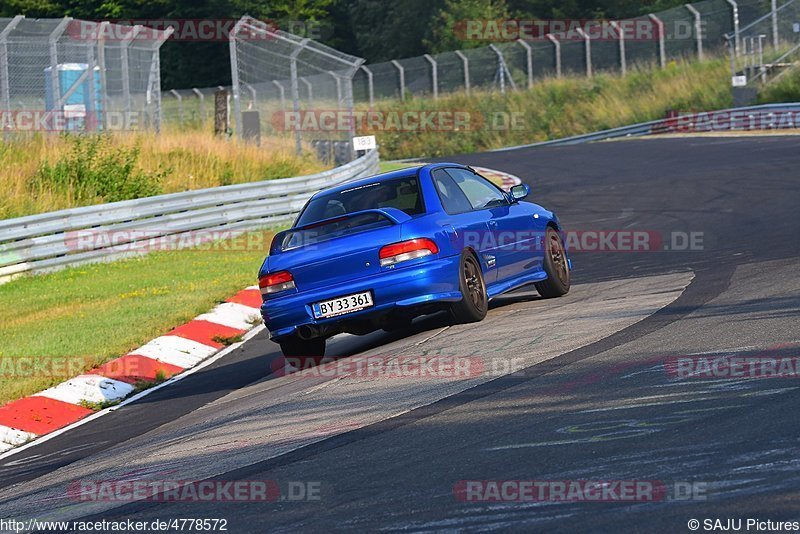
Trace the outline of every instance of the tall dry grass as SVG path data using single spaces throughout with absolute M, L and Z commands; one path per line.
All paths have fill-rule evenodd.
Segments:
M 165 193 L 315 173 L 327 168 L 308 149 L 303 157 L 295 156 L 293 142 L 281 139 L 269 139 L 259 147 L 229 139 L 220 139 L 202 131 L 184 131 L 177 129 L 167 129 L 159 135 L 151 133 L 116 133 L 103 135 L 101 152 L 110 159 L 134 158 L 134 171 L 152 177 L 157 183 L 159 191 Z M 51 134 L 37 134 L 11 139 L 7 142 L 0 142 L 0 167 L 3 176 L 0 182 L 0 218 L 8 218 L 109 201 L 101 196 L 88 199 L 78 194 L 75 184 L 59 187 L 48 187 L 41 179 L 42 174 L 61 163 L 62 168 L 74 162 L 76 147 L 82 141 L 74 136 Z

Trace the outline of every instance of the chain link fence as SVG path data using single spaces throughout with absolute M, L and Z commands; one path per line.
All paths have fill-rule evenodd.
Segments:
M 308 38 L 302 38 L 276 28 L 267 23 L 246 16 L 238 21 L 230 35 L 230 52 L 232 71 L 232 83 L 233 129 L 239 137 L 258 140 L 262 134 L 294 136 L 296 152 L 302 152 L 304 143 L 322 145 L 328 151 L 345 149 L 347 154 L 336 157 L 336 161 L 353 159 L 349 141 L 355 134 L 355 124 L 340 119 L 346 115 L 342 111 L 353 113 L 353 76 L 364 60 L 338 51 Z M 336 120 L 332 128 L 318 123 L 323 120 Z
M 143 27 L 70 19 L 30 19 L 19 16 L 12 18 L 0 18 L 0 109 L 2 116 L 0 127 L 6 134 L 13 132 L 50 130 L 59 131 L 97 131 L 119 129 L 159 129 L 161 120 L 160 105 L 160 71 L 159 48 L 171 33 Z
M 731 37 L 737 57 L 752 52 L 745 40 L 755 34 L 764 34 L 764 45 L 775 49 L 797 41 L 799 0 L 705 0 L 656 13 L 619 21 L 560 21 L 581 23 L 569 30 L 535 34 L 532 38 L 502 39 L 485 38 L 488 46 L 364 65 L 361 59 L 349 56 L 325 46 L 270 27 L 262 22 L 246 17 L 239 22 L 231 40 L 231 55 L 234 84 L 235 124 L 242 124 L 242 112 L 258 111 L 261 133 L 297 135 L 298 143 L 331 138 L 331 132 L 313 132 L 313 128 L 300 128 L 301 132 L 287 132 L 284 111 L 325 110 L 351 110 L 353 102 L 371 105 L 384 99 L 434 98 L 447 93 L 477 90 L 518 90 L 530 88 L 540 79 L 573 75 L 591 76 L 599 72 L 625 73 L 639 65 L 665 66 L 673 60 L 718 56 L 726 53 L 727 37 Z M 168 93 L 170 114 L 166 118 L 191 125 L 212 112 L 199 94 L 210 95 L 215 89 L 192 89 Z M 299 54 L 296 59 L 296 89 L 292 84 L 292 54 Z M 339 139 L 346 140 L 354 131 L 339 131 Z M 239 135 L 247 135 L 247 128 L 238 128 Z

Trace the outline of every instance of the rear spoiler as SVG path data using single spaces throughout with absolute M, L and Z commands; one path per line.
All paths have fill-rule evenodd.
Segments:
M 344 215 L 336 216 L 300 226 L 293 227 L 275 234 L 270 249 L 270 254 L 274 254 L 282 252 L 280 245 L 286 236 L 291 233 L 304 231 L 325 226 L 332 223 L 345 221 L 362 215 L 374 213 L 379 215 L 395 225 L 401 224 L 413 218 L 398 208 L 375 208 L 349 213 Z

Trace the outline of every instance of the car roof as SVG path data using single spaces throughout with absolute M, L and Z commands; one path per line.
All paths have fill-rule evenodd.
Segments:
M 398 178 L 407 177 L 413 175 L 418 176 L 421 169 L 432 169 L 443 166 L 455 166 L 464 167 L 462 165 L 451 163 L 434 163 L 415 166 L 386 172 L 360 179 L 346 182 L 330 188 L 321 191 L 315 194 L 312 198 L 331 193 L 335 193 L 365 185 L 382 182 Z

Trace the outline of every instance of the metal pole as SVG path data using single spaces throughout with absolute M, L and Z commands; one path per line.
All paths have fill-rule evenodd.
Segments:
M 560 43 L 556 37 L 551 34 L 547 34 L 546 36 L 554 45 L 555 63 L 556 71 L 556 75 L 559 79 L 562 75 L 561 60 L 561 47 Z
M 241 126 L 241 111 L 239 79 L 237 50 L 236 43 L 236 37 L 241 26 L 245 23 L 246 17 L 243 16 L 236 24 L 230 34 L 229 39 L 229 49 L 232 80 L 232 89 L 235 121 L 239 137 L 243 139 L 243 130 Z
M 200 107 L 201 115 L 204 122 L 207 118 L 207 114 L 206 111 L 204 94 L 200 90 L 196 88 L 192 88 L 192 92 L 198 97 L 200 103 Z
M 761 77 L 762 83 L 766 83 L 766 69 L 764 65 L 763 48 L 763 42 L 768 36 L 764 34 L 760 34 L 758 37 L 758 45 L 759 51 L 758 49 L 759 59 L 759 69 Z
M 702 31 L 702 27 L 701 14 L 695 7 L 690 4 L 685 4 L 685 6 L 690 12 L 694 18 L 694 22 L 697 45 L 696 43 L 698 59 L 702 60 L 704 55 L 703 52 Z
M 470 94 L 470 82 L 469 65 L 469 61 L 466 55 L 465 55 L 460 51 L 455 51 L 455 53 L 462 61 L 464 73 L 464 85 L 467 96 Z
M 733 86 L 733 79 L 737 76 L 735 58 L 736 54 L 734 41 L 729 38 L 731 37 L 725 37 L 728 45 L 730 58 L 731 82 Z
M 128 48 L 131 43 L 143 29 L 143 26 L 138 25 L 133 27 L 130 33 L 121 41 L 120 48 L 122 83 L 123 100 L 126 113 L 130 113 L 132 109 L 131 102 L 129 64 Z
M 368 86 L 368 91 L 369 103 L 371 109 L 374 104 L 374 92 L 373 77 L 373 73 L 366 66 L 362 65 L 360 68 L 365 72 L 367 76 Z
M 405 76 L 404 69 L 400 63 L 396 60 L 392 60 L 391 63 L 398 69 L 399 77 L 399 83 L 401 100 L 404 101 L 405 99 Z
M 355 74 L 363 62 L 363 60 L 360 60 L 348 71 L 345 86 L 345 106 L 350 118 L 349 125 L 349 130 L 350 138 L 348 143 L 350 159 L 351 161 L 355 159 L 355 153 L 352 140 L 356 135 L 356 124 L 354 118 L 354 103 L 352 85 L 352 81 Z
M 665 68 L 666 64 L 665 39 L 665 29 L 663 21 L 654 14 L 648 14 L 649 19 L 655 23 L 658 30 L 658 47 L 659 63 L 661 68 Z
M 741 54 L 740 25 L 739 13 L 738 4 L 735 0 L 726 0 L 731 7 L 732 15 L 732 21 L 734 30 L 734 34 L 735 40 L 734 39 L 735 53 L 737 56 Z
M 50 34 L 48 38 L 51 75 L 51 88 L 53 105 L 60 100 L 60 83 L 58 69 L 58 53 L 57 42 L 67 25 L 72 19 L 69 17 L 64 17 L 56 27 Z M 52 111 L 55 111 L 55 106 Z
M 105 30 L 111 24 L 107 21 L 100 22 L 97 48 L 97 52 L 100 80 L 101 100 L 100 121 L 100 125 L 103 131 L 106 131 L 108 126 L 106 118 L 108 113 L 107 102 L 107 83 L 106 76 L 105 53 Z
M 587 77 L 593 77 L 592 67 L 591 44 L 591 39 L 589 35 L 581 28 L 577 28 L 577 33 L 584 39 L 585 47 L 585 57 L 586 73 Z
M 432 86 L 434 99 L 438 99 L 438 74 L 437 63 L 435 59 L 429 54 L 425 54 L 424 57 L 431 65 Z
M 84 127 L 92 130 L 96 129 L 96 97 L 95 74 L 96 65 L 94 55 L 94 46 L 90 45 L 87 49 L 88 92 L 88 105 L 86 109 L 86 117 Z
M 611 21 L 611 25 L 617 32 L 619 36 L 619 50 L 620 62 L 621 74 L 624 76 L 627 72 L 626 45 L 624 32 L 618 21 Z
M 771 0 L 772 31 L 773 37 L 773 48 L 778 50 L 779 44 L 778 19 L 777 0 Z
M 7 37 L 24 18 L 22 15 L 16 15 L 0 33 L 0 103 L 2 103 L 2 109 L 10 111 L 11 107 L 10 98 L 9 63 L 7 44 Z
M 156 94 L 156 114 L 155 127 L 156 133 L 159 133 L 161 128 L 162 112 L 161 86 L 160 69 L 160 48 L 167 39 L 171 36 L 175 29 L 171 27 L 165 30 L 161 35 L 153 54 L 153 59 L 151 62 L 151 71 L 154 71 L 154 75 L 155 81 L 154 85 Z
M 183 122 L 183 114 L 182 97 L 175 89 L 171 89 L 170 92 L 176 99 L 178 103 L 179 122 L 182 126 Z
M 241 83 L 241 85 L 247 88 L 251 96 L 250 105 L 248 109 L 254 109 L 257 105 L 257 93 L 255 89 L 251 84 L 247 83 Z
M 530 45 L 520 38 L 516 42 L 525 48 L 526 52 L 526 62 L 527 82 L 527 86 L 529 90 L 533 88 L 533 64 L 532 49 Z
M 504 59 L 501 52 L 499 50 L 494 44 L 490 44 L 489 47 L 497 56 L 497 75 L 499 78 L 500 88 L 500 92 L 504 94 L 505 92 L 505 80 Z
M 280 96 L 280 102 L 281 110 L 285 111 L 285 89 L 278 81 L 274 80 L 271 82 L 278 88 Z
M 296 49 L 290 54 L 290 71 L 291 93 L 293 104 L 293 110 L 297 118 L 300 114 L 300 105 L 299 88 L 297 70 L 297 57 L 304 49 L 309 39 L 306 38 L 301 41 Z M 302 154 L 302 141 L 300 128 L 295 128 L 295 147 L 297 156 Z
M 309 103 L 313 103 L 313 90 L 312 85 L 306 78 L 302 78 L 300 79 L 306 86 L 308 95 L 308 99 Z

